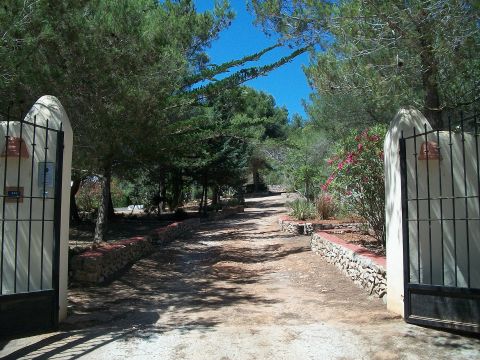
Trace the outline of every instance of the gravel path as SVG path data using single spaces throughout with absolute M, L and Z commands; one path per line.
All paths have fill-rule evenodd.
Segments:
M 189 239 L 176 242 L 137 263 L 120 278 L 108 286 L 70 291 L 72 314 L 61 332 L 12 341 L 3 345 L 0 355 L 8 358 L 105 359 L 382 359 L 480 359 L 480 341 L 473 339 L 405 324 L 402 319 L 387 311 L 384 304 L 350 282 L 337 269 L 309 250 L 309 237 L 292 237 L 278 231 L 276 216 L 285 211 L 282 196 L 252 199 L 245 213 L 214 224 L 206 224 Z

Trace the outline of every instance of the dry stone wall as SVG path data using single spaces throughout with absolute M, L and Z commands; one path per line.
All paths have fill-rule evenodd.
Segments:
M 361 224 L 355 223 L 348 223 L 328 224 L 295 220 L 287 216 L 283 216 L 278 219 L 278 222 L 282 231 L 293 234 L 298 235 L 310 235 L 317 231 L 329 230 L 342 229 L 342 231 L 358 231 Z
M 343 223 L 335 224 L 326 224 L 294 220 L 288 216 L 283 216 L 277 220 L 282 231 L 297 235 L 311 235 L 311 248 L 314 252 L 323 256 L 329 262 L 334 264 L 346 275 L 351 278 L 353 282 L 369 291 L 370 294 L 386 300 L 387 287 L 386 260 L 384 256 L 379 256 L 364 248 L 344 241 L 332 233 L 337 229 L 344 231 L 358 231 L 361 224 L 356 223 L 348 224 Z
M 370 294 L 380 298 L 384 298 L 387 292 L 387 280 L 385 257 L 377 255 L 359 246 L 347 243 L 337 237 L 327 233 L 321 232 L 317 232 L 312 235 L 311 242 L 311 248 L 314 252 L 323 256 L 327 261 L 336 265 L 342 272 L 353 280 L 358 285 L 368 290 Z
M 70 264 L 70 278 L 74 283 L 89 284 L 99 284 L 108 280 L 115 274 L 140 258 L 153 250 L 153 244 L 144 237 L 138 237 L 116 242 L 113 244 L 106 244 L 81 253 L 72 257 Z
M 236 206 L 223 209 L 221 212 L 211 214 L 205 219 L 195 218 L 173 223 L 165 227 L 159 228 L 153 231 L 149 235 L 142 237 L 136 237 L 129 239 L 105 244 L 80 253 L 72 254 L 69 265 L 69 277 L 71 282 L 75 284 L 88 285 L 94 285 L 104 283 L 115 277 L 118 273 L 141 258 L 155 251 L 156 248 L 164 246 L 174 240 L 186 236 L 193 230 L 199 226 L 202 221 L 219 220 L 240 212 L 244 212 L 244 206 Z
M 176 222 L 169 225 L 165 227 L 159 228 L 150 233 L 148 237 L 150 242 L 155 245 L 159 246 L 163 246 L 178 238 L 186 236 L 189 232 L 198 227 L 201 222 L 199 218 L 194 218 L 192 219 L 188 219 L 180 222 Z

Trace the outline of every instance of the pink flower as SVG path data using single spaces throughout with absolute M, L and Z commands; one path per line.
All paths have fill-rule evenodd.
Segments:
M 348 191 L 347 189 L 346 194 L 348 196 L 352 195 L 352 193 L 349 189 Z
M 342 163 L 341 161 L 338 165 L 338 169 L 341 170 L 343 168 L 344 164 L 343 160 Z
M 324 185 L 321 186 L 322 190 L 326 191 L 327 189 L 327 188 L 333 180 L 335 176 L 333 175 L 335 174 L 331 174 L 327 180 Z
M 362 143 L 359 143 L 357 147 L 358 149 L 358 151 L 362 151 L 363 145 Z
M 345 161 L 347 164 L 355 162 L 354 161 L 354 154 L 355 153 L 351 152 L 347 155 L 347 159 L 346 157 Z
M 327 163 L 330 165 L 335 161 L 332 159 L 327 159 Z
M 368 133 L 370 129 L 368 128 L 364 130 L 361 134 L 361 136 L 366 138 L 368 137 Z
M 375 142 L 379 141 L 380 139 L 381 138 L 377 135 L 374 135 L 370 136 L 369 140 Z

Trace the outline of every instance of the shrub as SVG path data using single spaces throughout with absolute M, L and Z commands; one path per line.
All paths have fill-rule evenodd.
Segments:
M 379 242 L 384 240 L 385 222 L 385 197 L 383 151 L 383 141 L 386 131 L 385 125 L 378 125 L 359 133 L 353 132 L 336 146 L 333 156 L 328 162 L 331 173 L 326 182 L 321 189 L 329 191 L 340 198 L 342 203 L 355 214 L 364 218 L 375 232 L 375 236 Z
M 116 178 L 112 178 L 110 191 L 111 191 L 112 202 L 114 207 L 126 207 L 132 204 L 129 204 L 128 199 L 128 192 L 125 190 L 124 185 L 121 181 Z
M 289 203 L 286 204 L 291 210 L 290 215 L 299 220 L 305 220 L 315 218 L 316 212 L 315 205 L 307 200 L 301 199 L 297 199 Z
M 333 196 L 328 193 L 324 192 L 317 197 L 315 204 L 317 215 L 320 219 L 328 219 L 334 216 L 337 212 L 337 208 L 335 200 Z
M 97 177 L 89 177 L 82 181 L 81 186 L 79 190 L 76 195 L 76 200 L 79 210 L 87 212 L 91 212 L 97 209 L 100 203 L 101 199 L 101 186 Z

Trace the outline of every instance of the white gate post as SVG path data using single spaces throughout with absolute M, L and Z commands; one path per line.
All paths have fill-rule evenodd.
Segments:
M 60 246 L 59 277 L 59 320 L 61 321 L 67 317 L 67 298 L 68 276 L 68 253 L 69 231 L 70 198 L 71 178 L 71 171 L 73 140 L 73 133 L 71 124 L 65 111 L 59 100 L 55 96 L 45 95 L 40 98 L 33 106 L 25 118 L 32 123 L 35 115 L 37 124 L 45 124 L 48 118 L 49 127 L 60 129 L 60 126 L 64 133 L 64 147 L 62 177 L 61 202 Z
M 387 309 L 403 316 L 404 314 L 404 305 L 403 301 L 404 293 L 403 241 L 402 222 L 402 204 L 400 164 L 399 143 L 403 131 L 404 136 L 411 136 L 415 127 L 417 133 L 421 133 L 425 131 L 425 123 L 427 127 L 427 130 L 431 130 L 431 126 L 421 112 L 412 108 L 400 109 L 390 124 L 384 143 L 385 179 L 386 242 L 387 282 Z

